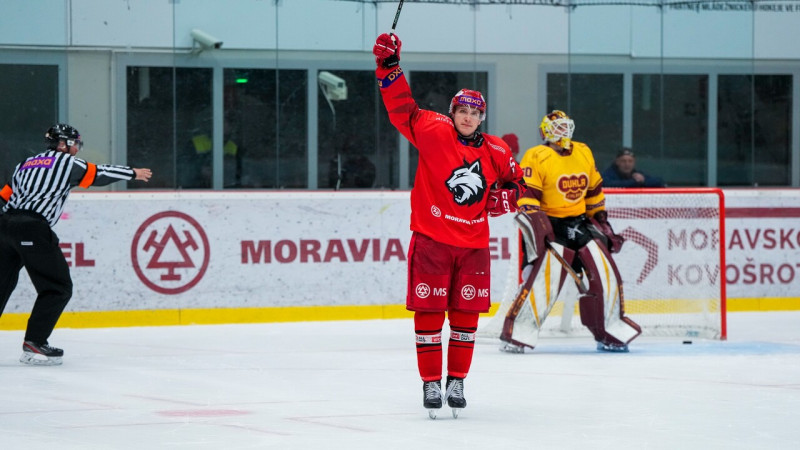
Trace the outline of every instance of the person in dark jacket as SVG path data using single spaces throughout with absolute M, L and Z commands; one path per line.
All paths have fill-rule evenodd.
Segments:
M 635 156 L 633 152 L 630 148 L 624 147 L 617 155 L 613 163 L 601 173 L 604 187 L 639 188 L 637 187 L 666 187 L 662 179 L 648 175 L 640 171 L 635 168 Z

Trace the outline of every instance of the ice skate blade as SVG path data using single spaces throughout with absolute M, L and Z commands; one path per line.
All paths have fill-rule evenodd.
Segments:
M 452 408 L 451 410 L 453 418 L 456 419 L 457 419 L 460 412 L 463 408 Z
M 622 345 L 621 346 L 609 344 L 604 344 L 597 341 L 597 350 L 599 351 L 617 353 L 624 353 L 629 352 L 628 345 Z
M 428 414 L 430 419 L 435 420 L 437 417 L 438 409 L 428 409 Z
M 30 352 L 23 352 L 20 358 L 20 362 L 24 364 L 31 365 L 47 366 L 58 365 L 62 365 L 62 357 L 46 357 L 46 356 Z
M 521 354 L 525 352 L 524 346 L 518 345 L 513 344 L 508 342 L 503 342 L 500 347 L 499 350 L 503 352 L 515 354 Z

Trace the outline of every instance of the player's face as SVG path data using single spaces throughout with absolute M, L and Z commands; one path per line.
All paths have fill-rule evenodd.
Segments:
M 477 129 L 481 122 L 480 118 L 481 116 L 481 111 L 476 108 L 472 108 L 465 105 L 458 105 L 455 109 L 453 115 L 454 124 L 458 132 L 463 136 L 471 136 Z
M 633 172 L 635 165 L 635 158 L 630 155 L 622 155 L 617 158 L 617 165 L 621 173 L 625 174 L 629 174 Z

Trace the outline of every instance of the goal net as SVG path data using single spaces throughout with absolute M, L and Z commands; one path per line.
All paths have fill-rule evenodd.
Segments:
M 724 198 L 721 189 L 706 188 L 698 189 L 665 188 L 661 189 L 606 189 L 606 207 L 612 228 L 626 239 L 621 252 L 612 255 L 621 273 L 626 315 L 642 326 L 642 336 L 664 336 L 726 339 L 724 212 Z M 539 333 L 541 337 L 591 336 L 581 323 L 577 306 L 578 291 L 569 278 Z M 499 338 L 505 315 L 514 299 L 520 280 L 520 239 L 517 229 L 509 229 L 514 235 L 510 268 L 500 305 L 496 313 L 479 327 L 478 338 Z

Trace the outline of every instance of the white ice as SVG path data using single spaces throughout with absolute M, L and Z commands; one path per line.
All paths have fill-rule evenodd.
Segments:
M 29 367 L 19 363 L 22 331 L 0 331 L 0 449 L 380 449 L 772 449 L 800 449 L 800 312 L 729 313 L 729 340 L 682 343 L 681 339 L 638 339 L 627 354 L 598 353 L 589 338 L 543 339 L 535 351 L 514 355 L 499 352 L 496 343 L 478 342 L 465 390 L 468 405 L 455 420 L 446 405 L 433 421 L 422 407 L 422 391 L 415 358 L 412 320 L 399 320 L 95 329 L 56 329 L 50 342 L 65 349 L 63 366 Z

